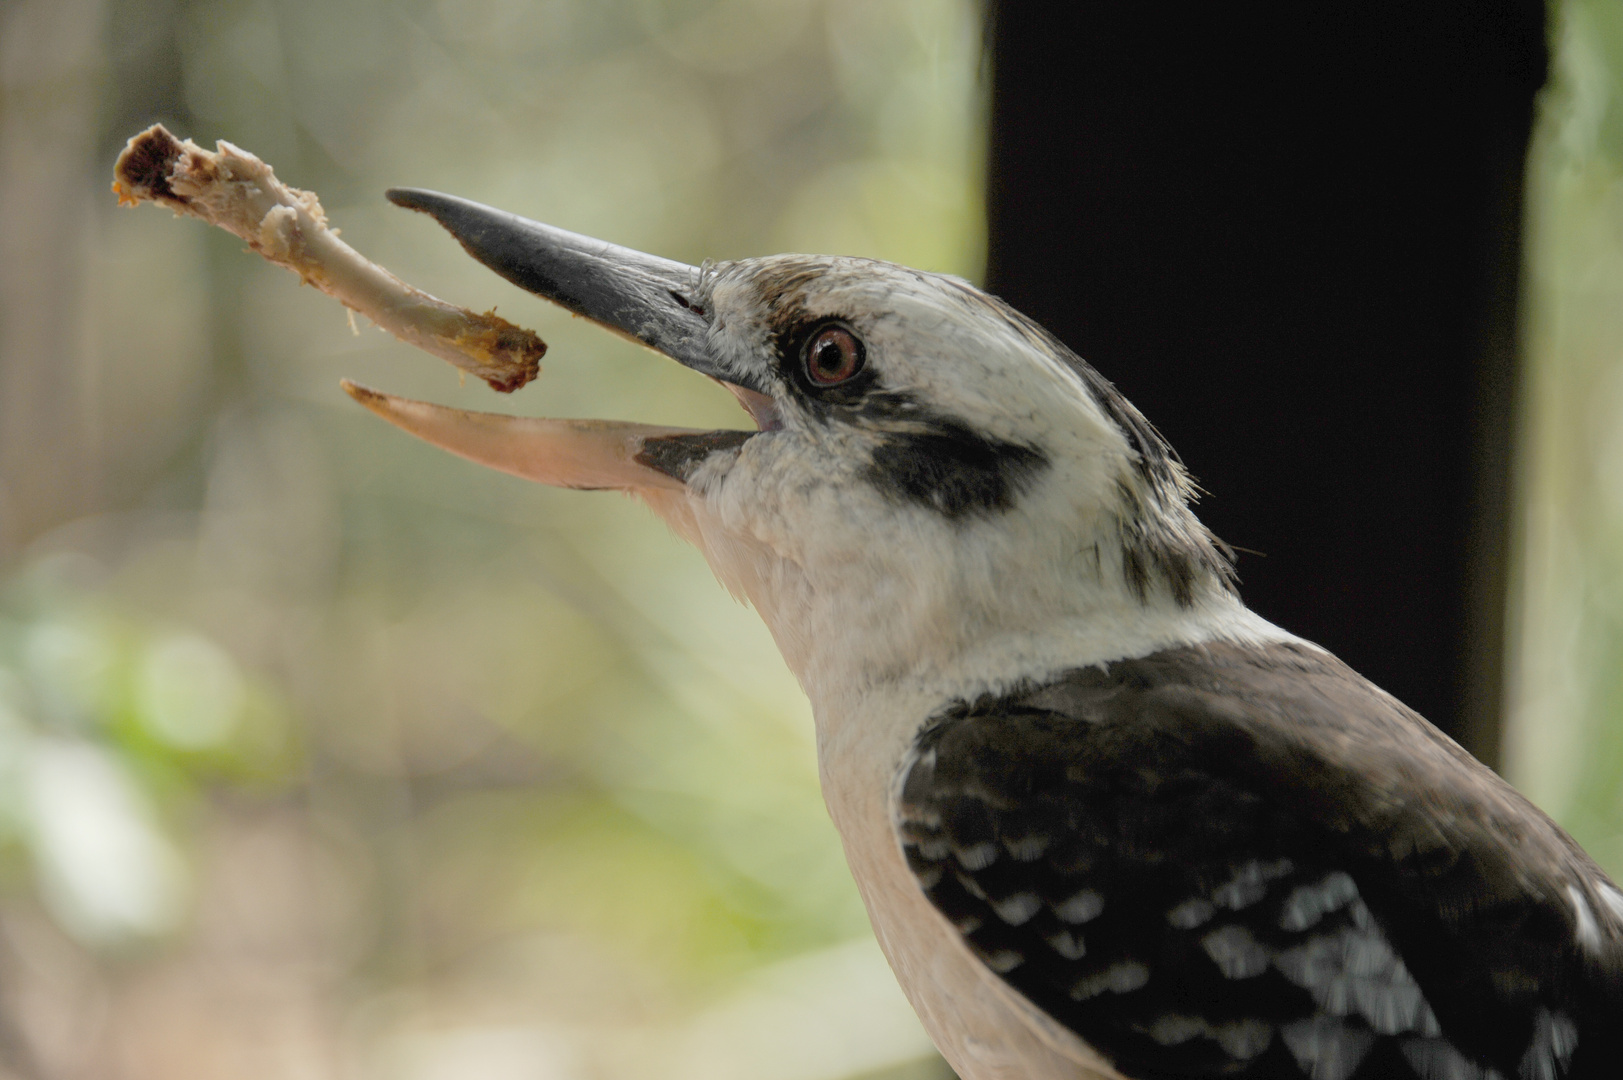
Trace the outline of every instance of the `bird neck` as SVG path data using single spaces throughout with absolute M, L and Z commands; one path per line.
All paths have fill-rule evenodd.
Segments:
M 1093 542 L 1044 526 L 955 530 L 901 529 L 856 537 L 807 535 L 808 529 L 739 530 L 708 500 L 674 497 L 653 507 L 681 534 L 699 546 L 724 586 L 756 607 L 819 714 L 849 713 L 858 700 L 897 692 L 944 701 L 1004 690 L 1070 669 L 1210 640 L 1259 641 L 1291 639 L 1246 608 L 1217 574 L 1200 574 L 1180 596 L 1159 580 L 1136 586 L 1120 542 Z
M 869 589 L 870 603 L 819 594 L 787 633 L 776 625 L 782 620 L 766 604 L 756 601 L 820 717 L 860 712 L 864 699 L 886 697 L 927 702 L 931 712 L 953 700 L 973 700 L 985 694 L 1003 694 L 1023 685 L 1040 684 L 1068 670 L 1153 654 L 1166 649 L 1218 640 L 1253 644 L 1296 639 L 1252 612 L 1225 588 L 1200 589 L 1187 606 L 1161 596 L 1138 597 L 1128 589 L 1013 589 L 999 602 L 982 603 L 986 596 L 957 596 L 958 603 L 904 587 Z

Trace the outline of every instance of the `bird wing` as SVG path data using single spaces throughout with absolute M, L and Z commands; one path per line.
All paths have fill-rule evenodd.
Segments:
M 1428 723 L 1328 655 L 1309 647 L 1211 644 L 1073 672 L 1044 687 L 949 708 L 921 730 L 903 775 L 895 816 L 906 858 L 929 898 L 985 964 L 1041 1009 L 1136 1077 L 1200 1076 L 1552 1080 L 1615 1075 L 1623 1037 L 1623 895 L 1554 823 Z

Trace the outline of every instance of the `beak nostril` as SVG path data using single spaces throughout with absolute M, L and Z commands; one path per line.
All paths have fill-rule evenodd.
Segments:
M 698 305 L 694 304 L 687 298 L 673 290 L 667 290 L 669 296 L 682 308 L 702 317 L 706 317 L 706 312 L 704 308 Z

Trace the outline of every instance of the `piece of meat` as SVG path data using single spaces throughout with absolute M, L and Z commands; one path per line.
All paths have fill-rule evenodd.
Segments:
M 233 232 L 262 256 L 285 267 L 398 338 L 485 380 L 495 391 L 512 392 L 535 378 L 547 346 L 533 331 L 511 324 L 491 311 L 480 314 L 447 303 L 400 280 L 338 239 L 314 193 L 286 186 L 276 178 L 270 166 L 252 154 L 221 140 L 213 152 L 177 139 L 159 124 L 131 138 L 116 162 L 113 189 L 123 206 L 152 201 Z

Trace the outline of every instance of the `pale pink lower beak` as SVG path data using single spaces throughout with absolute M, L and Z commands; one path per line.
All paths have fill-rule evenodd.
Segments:
M 638 460 L 648 440 L 707 435 L 699 430 L 610 421 L 528 418 L 462 410 L 394 396 L 343 379 L 342 387 L 357 401 L 382 418 L 425 441 L 467 459 L 522 478 L 554 486 L 576 489 L 608 489 L 635 492 L 684 489 L 683 481 Z

